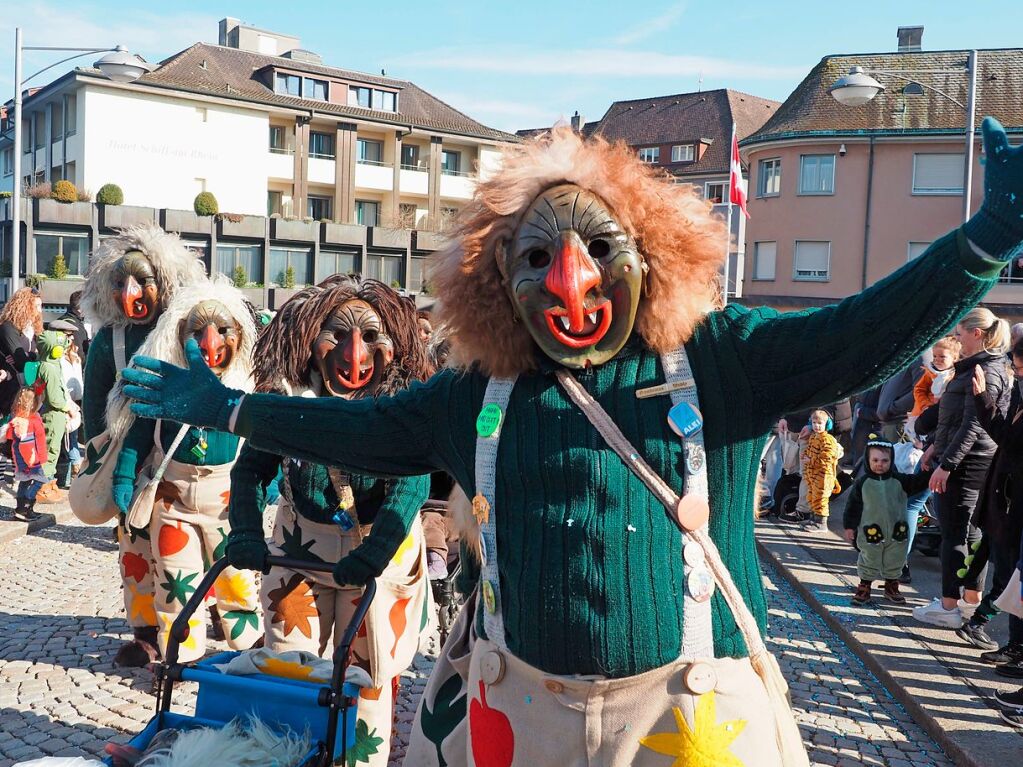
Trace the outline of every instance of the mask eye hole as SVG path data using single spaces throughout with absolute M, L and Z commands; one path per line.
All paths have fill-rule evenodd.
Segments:
M 547 266 L 551 263 L 551 256 L 547 251 L 540 249 L 533 249 L 527 255 L 527 259 L 531 267 L 536 268 L 543 268 Z
M 363 334 L 363 340 L 368 343 L 375 343 L 378 338 L 378 332 L 375 330 L 366 330 Z
M 593 239 L 588 244 L 588 252 L 591 257 L 595 259 L 602 259 L 609 255 L 611 248 L 610 244 L 605 239 Z

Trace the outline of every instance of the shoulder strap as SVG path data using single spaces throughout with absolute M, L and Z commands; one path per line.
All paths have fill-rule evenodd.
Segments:
M 482 406 L 495 405 L 503 416 L 492 433 L 484 435 L 478 428 L 475 459 L 476 496 L 473 500 L 475 510 L 480 498 L 484 499 L 489 508 L 480 521 L 481 533 L 480 543 L 481 563 L 481 576 L 480 593 L 483 604 L 483 614 L 484 628 L 488 639 L 502 649 L 506 649 L 501 598 L 496 531 L 496 464 L 500 435 L 516 378 L 491 378 L 488 382 Z
M 114 325 L 112 328 L 112 342 L 115 365 L 118 374 L 123 369 L 127 367 L 126 346 L 126 328 L 121 325 Z
M 163 459 L 153 476 L 153 481 L 157 482 L 161 481 L 176 451 L 182 442 L 188 431 L 189 427 L 187 424 L 183 424 L 178 431 L 169 448 L 164 455 Z M 162 420 L 157 420 L 154 434 L 156 445 L 160 444 Z

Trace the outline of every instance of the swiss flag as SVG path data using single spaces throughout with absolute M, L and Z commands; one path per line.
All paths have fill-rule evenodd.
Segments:
M 743 183 L 739 151 L 738 143 L 735 129 L 733 123 L 733 129 L 731 151 L 730 174 L 730 203 L 738 205 L 748 219 L 750 215 L 747 209 L 746 192 Z

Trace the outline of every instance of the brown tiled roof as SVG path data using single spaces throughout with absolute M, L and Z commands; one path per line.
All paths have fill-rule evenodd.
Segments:
M 760 129 L 744 141 L 744 145 L 793 136 L 826 134 L 847 135 L 934 133 L 955 133 L 964 131 L 965 109 L 927 88 L 936 88 L 965 105 L 967 98 L 967 79 L 964 72 L 929 74 L 920 71 L 962 67 L 967 61 L 967 51 L 925 51 L 923 52 L 836 55 L 823 58 Z M 1023 130 L 1023 48 L 979 50 L 978 55 L 977 100 L 977 124 L 986 115 L 994 115 L 1009 129 Z M 851 66 L 861 66 L 868 70 L 908 70 L 921 73 L 914 77 L 925 87 L 921 95 L 903 94 L 907 81 L 893 75 L 873 74 L 887 89 L 865 105 L 854 107 L 841 105 L 830 95 L 829 89 L 838 78 L 848 73 Z
M 632 146 L 694 142 L 704 139 L 712 140 L 701 158 L 695 162 L 672 170 L 677 175 L 689 175 L 727 172 L 730 164 L 729 144 L 733 119 L 740 139 L 755 131 L 773 114 L 779 102 L 727 89 L 670 95 L 613 102 L 593 132 L 610 140 L 622 140 Z
M 412 126 L 472 137 L 501 141 L 517 141 L 515 136 L 479 123 L 418 87 L 412 82 L 329 67 L 288 58 L 264 55 L 248 51 L 202 43 L 198 43 L 163 61 L 156 70 L 138 79 L 138 84 L 306 110 L 313 108 L 318 112 L 365 119 L 397 126 Z M 261 72 L 272 66 L 315 75 L 321 75 L 398 89 L 400 112 L 394 113 L 302 99 L 275 93 L 261 76 Z

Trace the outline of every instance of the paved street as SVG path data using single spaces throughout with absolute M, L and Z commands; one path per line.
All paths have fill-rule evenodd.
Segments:
M 89 528 L 71 522 L 0 546 L 0 767 L 47 754 L 67 755 L 100 754 L 107 740 L 125 740 L 146 722 L 153 712 L 150 671 L 115 669 L 109 661 L 127 632 L 122 613 L 115 564 L 115 548 L 109 527 Z M 949 760 L 836 636 L 777 574 L 769 571 L 767 580 L 771 611 L 770 644 L 791 684 L 794 704 L 814 765 L 951 765 Z M 422 655 L 415 670 L 405 678 L 399 704 L 397 764 L 418 697 L 431 664 L 430 655 Z M 182 708 L 189 706 L 195 690 L 182 689 L 175 702 Z

